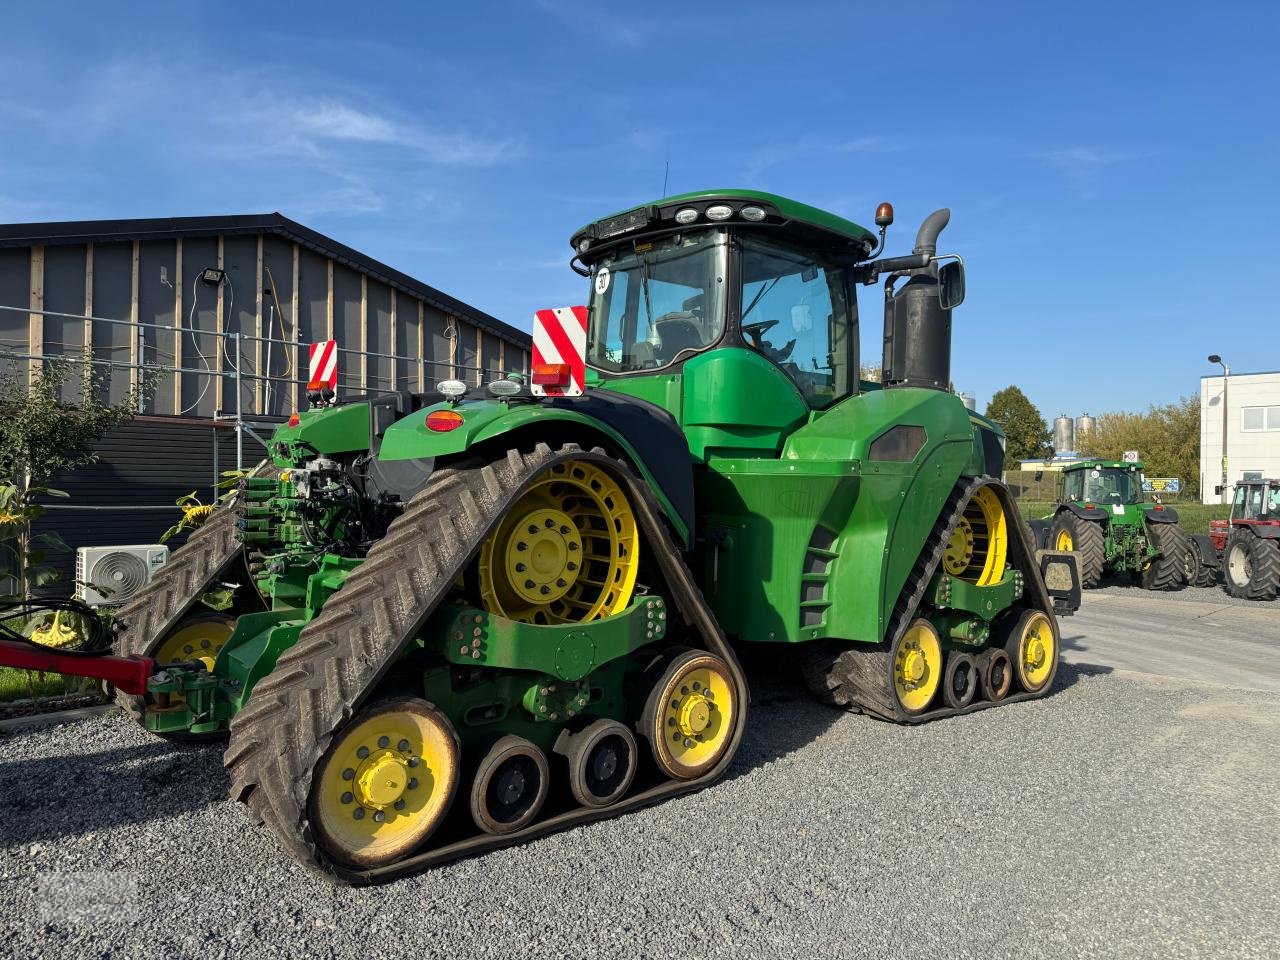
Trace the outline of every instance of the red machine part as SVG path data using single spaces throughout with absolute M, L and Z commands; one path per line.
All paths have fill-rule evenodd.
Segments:
M 146 695 L 148 681 L 155 672 L 155 660 L 138 656 L 121 657 L 108 654 L 73 654 L 42 648 L 39 644 L 0 639 L 0 666 L 101 679 L 110 683 L 120 690 L 133 695 Z

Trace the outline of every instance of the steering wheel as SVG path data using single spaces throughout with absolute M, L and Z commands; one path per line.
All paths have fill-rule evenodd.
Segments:
M 744 334 L 754 342 L 755 346 L 759 347 L 761 339 L 765 333 L 777 325 L 780 321 L 776 320 L 768 320 L 742 325 L 742 330 Z

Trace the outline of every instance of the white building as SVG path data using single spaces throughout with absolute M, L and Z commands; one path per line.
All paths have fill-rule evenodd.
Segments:
M 1280 477 L 1280 371 L 1266 373 L 1232 374 L 1227 385 L 1226 411 L 1228 486 L 1244 479 Z M 1221 484 L 1223 440 L 1223 376 L 1201 377 L 1201 418 L 1200 475 L 1203 503 L 1222 503 L 1225 498 L 1215 490 Z

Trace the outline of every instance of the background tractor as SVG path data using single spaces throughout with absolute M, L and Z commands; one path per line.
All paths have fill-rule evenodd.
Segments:
M 590 307 L 539 312 L 530 384 L 509 377 L 480 389 L 446 380 L 437 394 L 340 402 L 321 392 L 270 440 L 270 456 L 121 613 L 116 655 L 96 669 L 121 677 L 121 702 L 151 731 L 174 738 L 230 733 L 225 758 L 234 791 L 298 858 L 354 882 L 370 882 L 657 801 L 707 784 L 725 772 L 742 738 L 749 694 L 733 645 L 766 644 L 793 650 L 796 664 L 821 699 L 889 721 L 913 723 L 1046 694 L 1059 663 L 1058 619 L 1080 602 L 1074 553 L 1036 553 L 1003 483 L 1003 434 L 949 393 L 951 310 L 963 298 L 963 267 L 935 246 L 949 213 L 929 216 L 910 255 L 879 259 L 892 208 L 876 211 L 880 234 L 786 198 L 746 191 L 717 191 L 667 198 L 590 223 L 573 235 L 573 268 L 590 281 Z M 857 287 L 884 281 L 884 385 L 859 382 Z M 219 614 L 200 602 L 207 590 L 234 584 L 235 607 Z
M 1195 585 L 1211 586 L 1221 572 L 1224 589 L 1233 596 L 1253 600 L 1274 600 L 1280 587 L 1280 479 L 1246 480 L 1236 486 L 1229 519 L 1210 521 L 1209 535 L 1196 535 L 1191 538 L 1192 575 Z
M 1088 460 L 1063 467 L 1062 496 L 1052 517 L 1030 521 L 1033 535 L 1041 545 L 1057 550 L 1077 551 L 1082 587 L 1097 587 L 1104 573 L 1130 573 L 1148 590 L 1178 589 L 1186 585 L 1191 577 L 1192 558 L 1189 539 L 1179 525 L 1177 512 L 1166 504 L 1146 502 L 1142 486 L 1142 463 L 1098 460 Z

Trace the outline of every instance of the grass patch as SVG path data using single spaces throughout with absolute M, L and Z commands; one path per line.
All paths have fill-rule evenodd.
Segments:
M 0 671 L 0 703 L 30 698 L 34 687 L 35 696 L 40 697 L 63 696 L 68 692 L 67 685 L 74 682 L 78 684 L 79 678 L 67 678 L 54 674 L 41 674 L 31 671 L 2 667 Z
M 1208 534 L 1210 519 L 1226 519 L 1230 511 L 1230 504 L 1205 504 L 1193 502 L 1174 502 L 1167 504 L 1178 513 L 1180 526 L 1189 534 Z M 1044 518 L 1051 515 L 1057 505 L 1050 501 L 1019 501 L 1018 506 L 1024 519 Z

